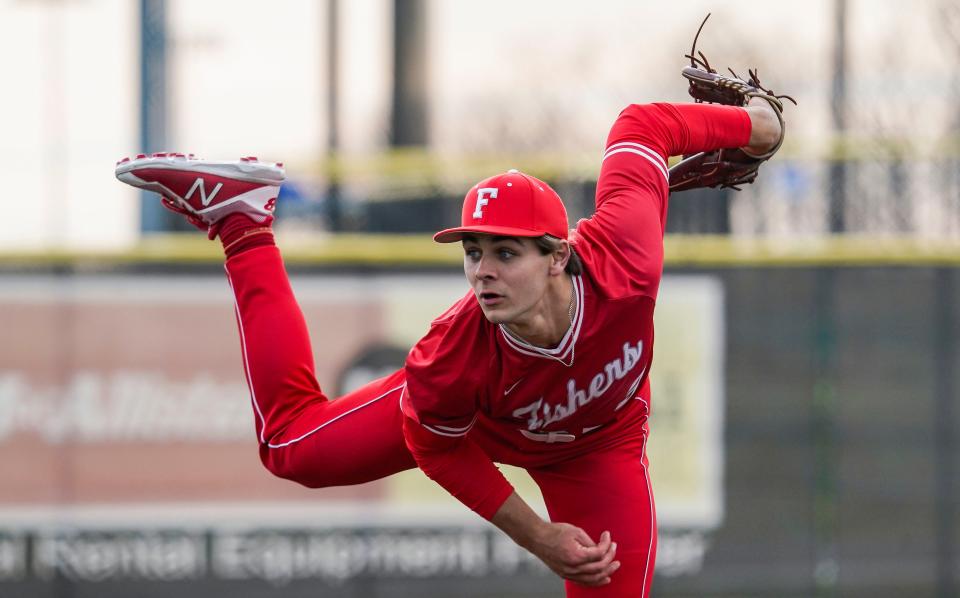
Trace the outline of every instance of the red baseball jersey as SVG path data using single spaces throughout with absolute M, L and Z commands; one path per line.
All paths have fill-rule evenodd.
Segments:
M 703 148 L 745 145 L 749 136 L 749 117 L 741 110 L 723 114 L 734 126 L 718 131 L 689 123 L 681 107 L 664 104 L 627 107 L 610 131 L 598 181 L 595 215 L 578 223 L 570 241 L 583 262 L 585 273 L 572 279 L 578 303 L 572 325 L 558 346 L 549 349 L 532 346 L 484 317 L 472 290 L 433 322 L 427 335 L 411 350 L 406 363 L 406 389 L 401 400 L 407 444 L 423 471 L 484 517 L 490 519 L 513 489 L 491 462 L 495 461 L 527 467 L 543 466 L 611 442 L 615 422 L 629 412 L 631 417 L 645 417 L 651 408 L 648 379 L 653 353 L 653 313 L 663 265 L 663 242 L 668 196 L 667 156 Z

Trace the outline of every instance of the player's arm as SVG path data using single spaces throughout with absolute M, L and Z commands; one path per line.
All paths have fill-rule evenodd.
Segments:
M 583 529 L 567 524 L 544 521 L 519 497 L 488 456 L 457 427 L 423 424 L 424 414 L 411 414 L 410 401 L 404 401 L 404 433 L 407 445 L 422 471 L 460 501 L 506 533 L 519 545 L 533 553 L 561 577 L 586 585 L 602 585 L 608 583 L 610 576 L 620 565 L 614 560 L 616 548 L 607 531 L 603 533 L 599 542 L 594 542 Z
M 519 545 L 525 548 L 542 560 L 548 567 L 563 578 L 588 586 L 604 585 L 610 582 L 610 577 L 620 566 L 620 562 L 615 560 L 617 546 L 608 531 L 602 533 L 598 542 L 594 542 L 583 529 L 569 524 L 544 521 L 515 491 L 506 500 L 490 521 L 508 535 Z
M 491 520 L 496 512 L 513 492 L 512 486 L 482 449 L 466 437 L 469 427 L 459 426 L 442 426 L 426 424 L 425 420 L 430 417 L 423 413 L 414 413 L 408 400 L 404 400 L 404 434 L 406 443 L 421 470 L 461 502 L 487 520 Z
M 670 156 L 695 153 L 726 147 L 737 147 L 749 145 L 753 136 L 753 117 L 745 108 L 707 104 L 678 104 L 656 103 L 629 106 L 621 112 L 609 132 L 602 161 L 597 192 L 597 211 L 600 215 L 604 210 L 618 212 L 636 206 L 634 196 L 645 195 L 659 207 L 665 208 L 665 202 L 669 189 L 667 162 Z M 613 214 L 618 218 L 629 214 Z M 757 120 L 762 120 L 758 111 Z M 761 141 L 759 132 L 757 142 Z
M 606 208 L 612 219 L 630 218 L 629 210 L 637 205 L 629 196 L 644 195 L 652 199 L 660 210 L 661 230 L 665 225 L 666 199 L 669 192 L 669 177 L 667 162 L 670 156 L 711 151 L 722 148 L 743 148 L 752 154 L 762 154 L 774 147 L 781 138 L 782 130 L 781 124 L 769 103 L 760 98 L 754 98 L 747 107 L 698 103 L 678 104 L 660 103 L 629 106 L 623 110 L 611 128 L 605 148 L 597 190 L 597 211 L 601 212 L 609 200 L 615 200 Z
M 429 333 L 413 347 L 405 361 L 406 385 L 399 404 L 404 415 L 403 428 L 406 444 L 420 468 L 460 501 L 486 519 L 490 519 L 513 490 L 511 486 L 484 452 L 467 437 L 478 418 L 477 396 L 481 391 L 485 368 L 475 361 L 482 349 L 472 350 L 472 341 L 478 338 L 478 320 L 469 317 L 458 320 L 459 310 L 475 301 L 471 292 L 432 325 Z
M 680 103 L 676 104 L 660 103 L 629 106 L 623 110 L 612 127 L 607 140 L 607 154 L 611 149 L 626 148 L 645 149 L 665 160 L 671 156 L 725 148 L 743 147 L 752 153 L 762 153 L 772 148 L 780 138 L 782 130 L 780 122 L 769 103 L 760 98 L 753 98 L 747 107 L 727 106 L 714 104 Z
M 605 264 L 610 271 L 603 274 L 607 281 L 617 280 L 641 293 L 656 296 L 663 255 L 662 237 L 665 230 L 669 191 L 668 159 L 670 155 L 695 153 L 717 148 L 746 146 L 752 143 L 762 144 L 774 134 L 761 106 L 747 108 L 708 104 L 678 104 L 657 103 L 630 105 L 622 111 L 610 129 L 598 179 L 595 215 L 577 225 L 584 242 L 577 245 L 582 251 L 604 254 L 605 258 L 593 262 Z M 754 120 L 759 124 L 754 132 Z

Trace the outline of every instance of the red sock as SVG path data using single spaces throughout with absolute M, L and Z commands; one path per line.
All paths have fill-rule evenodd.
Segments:
M 276 245 L 270 224 L 256 223 L 244 214 L 237 213 L 229 215 L 225 218 L 218 233 L 226 256 L 228 258 L 255 247 Z

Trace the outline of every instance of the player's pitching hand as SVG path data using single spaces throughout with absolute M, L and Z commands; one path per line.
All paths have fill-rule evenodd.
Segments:
M 598 586 L 610 583 L 611 576 L 620 566 L 620 562 L 614 560 L 617 547 L 608 530 L 602 533 L 598 542 L 594 542 L 586 532 L 580 528 L 566 523 L 548 523 L 546 528 L 531 549 L 550 569 L 565 579 L 588 586 Z

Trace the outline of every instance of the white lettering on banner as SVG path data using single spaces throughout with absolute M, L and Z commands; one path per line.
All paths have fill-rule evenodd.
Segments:
M 474 219 L 479 219 L 483 217 L 482 208 L 488 204 L 488 200 L 497 198 L 498 190 L 497 188 L 478 188 L 477 199 L 475 209 L 473 216 Z
M 185 196 L 185 199 L 189 201 L 195 192 L 199 189 L 202 204 L 205 208 L 212 202 L 222 187 L 223 183 L 217 183 L 209 196 L 206 194 L 205 187 L 205 183 L 202 177 L 198 177 Z
M 505 535 L 485 529 L 449 530 L 438 524 L 410 525 L 403 526 L 375 524 L 337 529 L 268 528 L 267 519 L 254 521 L 255 530 L 236 529 L 236 525 L 210 525 L 198 530 L 185 527 L 157 527 L 140 519 L 133 525 L 89 525 L 61 512 L 54 527 L 0 534 L 0 554 L 10 550 L 9 562 L 0 562 L 0 588 L 7 582 L 45 583 L 57 577 L 74 582 L 142 581 L 157 582 L 199 581 L 210 582 L 261 580 L 277 587 L 303 580 L 322 580 L 334 585 L 356 579 L 373 580 L 404 578 L 425 579 L 459 577 L 480 580 L 486 575 L 545 575 L 549 572 L 542 562 Z M 700 572 L 707 545 L 703 532 L 661 532 L 658 540 L 657 573 L 670 577 Z M 272 506 L 261 512 L 270 514 Z
M 21 580 L 25 577 L 27 569 L 27 539 L 23 532 L 15 533 L 8 532 L 0 534 L 0 583 Z
M 183 381 L 174 381 L 160 373 L 136 371 L 120 371 L 108 374 L 88 371 L 79 371 L 63 385 L 43 386 L 30 384 L 21 374 L 0 371 L 0 442 L 19 433 L 36 435 L 52 445 L 68 440 L 79 442 L 191 440 L 230 441 L 246 440 L 250 435 L 249 392 L 245 384 L 220 382 L 207 375 L 198 375 Z
M 635 346 L 624 342 L 622 358 L 618 357 L 607 363 L 601 371 L 592 377 L 585 390 L 579 389 L 575 380 L 571 378 L 567 383 L 567 402 L 554 405 L 545 403 L 543 397 L 526 406 L 513 411 L 513 417 L 526 418 L 526 424 L 529 431 L 537 431 L 550 424 L 561 420 L 573 414 L 580 408 L 606 393 L 616 381 L 621 380 L 641 362 L 643 342 L 639 341 Z M 627 395 L 632 395 L 636 390 L 635 384 Z M 641 371 L 640 379 L 644 375 Z
M 44 532 L 35 537 L 31 572 L 40 580 L 50 580 L 59 573 L 68 580 L 101 582 L 112 579 L 148 579 L 158 581 L 170 581 L 203 578 L 207 570 L 206 543 L 203 533 L 174 532 L 170 533 L 140 531 L 110 537 L 104 534 L 79 534 Z
M 341 531 L 305 534 L 229 532 L 214 537 L 212 568 L 215 577 L 223 579 L 264 579 L 276 585 L 283 585 L 299 579 L 323 579 L 340 582 L 359 577 L 396 576 L 419 578 L 463 574 L 478 576 L 490 573 L 489 545 L 487 535 L 480 531 L 408 533 L 383 532 L 370 535 Z

